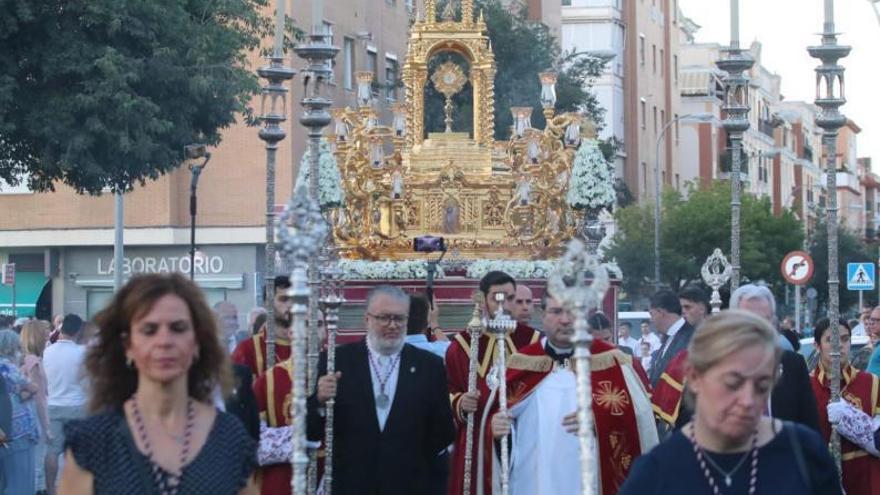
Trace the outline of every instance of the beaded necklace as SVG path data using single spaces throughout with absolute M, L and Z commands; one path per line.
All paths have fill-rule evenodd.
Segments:
M 187 413 L 180 458 L 180 473 L 170 473 L 161 467 L 154 458 L 152 448 L 146 430 L 144 422 L 138 407 L 136 398 L 132 398 L 132 414 L 138 434 L 150 464 L 154 482 L 161 495 L 177 495 L 179 489 L 183 468 L 189 454 L 191 438 L 195 420 L 195 410 L 191 397 L 187 401 Z
M 706 480 L 712 489 L 714 495 L 720 495 L 721 493 L 707 465 L 706 460 L 708 460 L 717 471 L 724 476 L 725 485 L 729 488 L 732 484 L 732 477 L 744 463 L 745 459 L 751 456 L 751 467 L 749 483 L 749 495 L 755 495 L 756 491 L 757 472 L 758 462 L 758 450 L 757 446 L 758 432 L 754 432 L 750 451 L 745 453 L 742 458 L 730 472 L 723 471 L 703 450 L 698 444 L 695 437 L 695 427 L 691 424 L 689 439 L 691 441 L 695 455 Z

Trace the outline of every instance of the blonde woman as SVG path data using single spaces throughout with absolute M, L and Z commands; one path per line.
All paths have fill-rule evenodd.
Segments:
M 20 335 L 20 342 L 23 355 L 23 361 L 21 367 L 21 372 L 36 389 L 34 396 L 34 404 L 41 434 L 41 438 L 35 449 L 35 453 L 39 468 L 36 481 L 37 489 L 42 490 L 45 482 L 45 472 L 41 464 L 44 457 L 47 443 L 52 441 L 52 435 L 49 428 L 48 409 L 48 388 L 46 375 L 42 363 L 43 352 L 46 347 L 51 330 L 50 324 L 46 321 L 40 320 L 29 320 L 22 328 Z
M 21 347 L 24 355 L 21 369 L 22 373 L 37 389 L 34 399 L 40 427 L 44 437 L 50 438 L 48 426 L 47 389 L 47 380 L 42 364 L 42 356 L 51 330 L 48 322 L 41 320 L 30 320 L 23 326 L 20 336 Z
M 767 321 L 751 313 L 739 310 L 720 312 L 703 321 L 688 347 L 686 385 L 695 397 L 693 420 L 635 462 L 627 480 L 617 494 L 625 495 L 693 494 L 697 495 L 772 494 L 837 495 L 842 494 L 840 481 L 824 442 L 817 432 L 798 424 L 780 421 L 764 415 L 768 397 L 776 381 L 781 355 L 777 334 Z

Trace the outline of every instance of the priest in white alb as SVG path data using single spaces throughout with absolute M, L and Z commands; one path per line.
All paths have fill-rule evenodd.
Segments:
M 574 334 L 572 314 L 558 301 L 546 294 L 542 299 L 544 337 L 538 342 L 523 348 L 509 359 L 507 374 L 508 416 L 497 413 L 492 417 L 492 432 L 496 440 L 509 433 L 511 445 L 510 470 L 510 495 L 573 495 L 581 493 L 580 454 L 578 440 L 576 380 L 572 365 L 573 346 L 571 341 Z M 631 356 L 596 338 L 591 347 L 591 373 L 594 422 L 598 449 L 596 460 L 598 494 L 614 495 L 626 478 L 633 460 L 659 442 L 646 385 L 633 368 Z M 498 468 L 493 485 L 498 484 Z

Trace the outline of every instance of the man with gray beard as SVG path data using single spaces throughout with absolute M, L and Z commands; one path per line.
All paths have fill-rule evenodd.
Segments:
M 432 474 L 436 461 L 453 441 L 454 429 L 446 382 L 446 373 L 441 358 L 405 343 L 410 297 L 395 286 L 377 286 L 367 297 L 364 321 L 367 335 L 364 341 L 340 346 L 336 349 L 336 372 L 331 375 L 326 373 L 326 354 L 320 358 L 317 390 L 308 400 L 307 434 L 310 441 L 320 441 L 324 435 L 324 404 L 331 398 L 335 398 L 334 416 L 333 495 L 403 495 L 432 493 L 438 481 Z

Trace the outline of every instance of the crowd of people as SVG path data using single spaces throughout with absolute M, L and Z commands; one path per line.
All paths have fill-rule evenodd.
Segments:
M 377 286 L 367 295 L 363 320 L 365 339 L 336 347 L 334 372 L 328 372 L 326 348 L 319 358 L 316 385 L 308 394 L 305 425 L 292 424 L 290 280 L 275 277 L 274 338 L 270 340 L 264 311 L 251 311 L 242 330 L 236 308 L 226 301 L 209 308 L 200 289 L 179 274 L 134 276 L 90 323 L 71 313 L 52 322 L 0 319 L 0 431 L 1 493 L 283 494 L 291 491 L 292 426 L 303 428 L 318 461 L 318 493 L 373 495 L 460 495 L 468 482 L 472 494 L 491 495 L 507 484 L 512 495 L 581 493 L 580 425 L 574 358 L 574 316 L 562 302 L 546 292 L 536 299 L 529 287 L 496 270 L 481 279 L 483 329 L 502 312 L 516 322 L 505 338 L 506 375 L 498 370 L 499 338 L 485 330 L 475 341 L 468 332 L 449 332 L 440 327 L 440 306 L 424 294 L 409 294 L 391 285 Z M 731 294 L 729 308 L 712 315 L 706 293 L 697 287 L 659 291 L 650 298 L 650 321 L 642 322 L 637 334 L 627 321 L 613 331 L 611 318 L 597 310 L 587 317 L 591 344 L 592 426 L 597 451 L 591 469 L 597 494 L 749 493 L 880 494 L 880 377 L 880 307 L 864 312 L 858 322 L 840 321 L 841 400 L 830 401 L 831 344 L 828 319 L 815 324 L 815 365 L 793 351 L 801 342 L 785 317 L 778 323 L 775 300 L 766 286 L 744 285 Z M 838 476 L 828 449 L 833 424 L 842 439 L 842 474 Z M 334 442 L 331 465 L 325 465 L 324 437 L 331 405 Z M 869 344 L 851 352 L 849 339 L 858 331 L 869 337 Z M 469 387 L 472 351 L 476 352 L 475 387 Z M 267 355 L 273 340 L 274 360 Z

